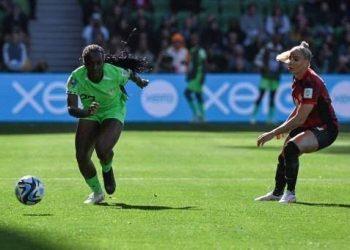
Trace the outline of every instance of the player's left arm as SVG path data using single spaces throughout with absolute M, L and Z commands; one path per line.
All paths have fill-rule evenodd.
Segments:
M 263 146 L 266 142 L 271 140 L 272 138 L 277 137 L 282 134 L 290 131 L 296 128 L 301 126 L 304 123 L 311 112 L 314 106 L 314 104 L 306 103 L 308 104 L 299 104 L 294 115 L 293 115 L 281 125 L 273 130 L 269 132 L 264 133 L 258 137 L 257 144 L 257 146 Z
M 315 104 L 311 104 L 307 103 L 308 104 L 299 104 L 294 115 L 292 116 L 286 121 L 283 124 L 271 131 L 274 135 L 282 134 L 290 131 L 296 128 L 301 126 L 306 120 L 314 107 Z
M 147 86 L 149 82 L 150 81 L 146 79 L 142 79 L 136 72 L 132 71 L 130 73 L 130 79 L 137 84 L 138 87 L 143 88 Z
M 318 98 L 320 94 L 320 90 L 314 82 L 309 82 L 307 86 L 303 88 L 300 94 L 301 96 L 300 100 L 299 100 L 297 108 L 283 124 L 271 131 L 263 134 L 258 137 L 257 144 L 258 146 L 262 146 L 268 141 L 275 137 L 277 137 L 282 134 L 290 131 L 304 124 L 306 120 L 312 111 L 314 107 L 317 103 Z

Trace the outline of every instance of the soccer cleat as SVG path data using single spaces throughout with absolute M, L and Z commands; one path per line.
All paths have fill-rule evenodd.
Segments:
M 110 195 L 113 194 L 116 188 L 116 184 L 113 172 L 113 170 L 111 167 L 110 171 L 107 172 L 103 172 L 103 174 L 104 186 L 107 193 L 108 194 Z
M 274 195 L 272 191 L 262 196 L 255 198 L 255 201 L 277 201 L 281 199 L 282 195 L 277 195 L 279 196 Z
M 294 193 L 288 190 L 286 191 L 285 192 L 282 197 L 279 201 L 279 203 L 284 204 L 295 203 L 296 201 L 296 197 Z
M 98 193 L 93 192 L 93 194 L 92 192 L 84 202 L 86 204 L 98 204 L 104 201 L 104 194 L 103 192 L 99 193 Z

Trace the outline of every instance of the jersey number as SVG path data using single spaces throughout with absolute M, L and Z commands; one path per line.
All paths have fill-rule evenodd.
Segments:
M 94 100 L 95 102 L 95 96 L 90 96 L 85 94 L 81 94 L 80 96 L 81 100 L 83 100 L 87 99 L 93 102 Z

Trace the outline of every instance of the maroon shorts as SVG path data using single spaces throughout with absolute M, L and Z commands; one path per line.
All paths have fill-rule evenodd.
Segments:
M 293 130 L 289 133 L 289 136 L 292 138 L 299 134 L 300 133 L 309 130 L 314 134 L 318 142 L 319 146 L 317 150 L 319 150 L 329 146 L 330 145 L 336 140 L 338 134 L 338 130 L 336 129 L 329 129 L 321 127 L 306 128 L 302 128 L 300 127 Z

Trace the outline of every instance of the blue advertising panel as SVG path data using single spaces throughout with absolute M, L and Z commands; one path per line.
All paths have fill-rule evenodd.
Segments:
M 75 121 L 67 114 L 66 105 L 65 84 L 68 74 L 0 74 L 0 121 L 14 122 L 27 121 L 60 122 Z M 129 97 L 127 107 L 127 114 L 126 121 L 146 121 L 183 122 L 192 120 L 192 116 L 183 94 L 186 86 L 185 77 L 181 75 L 167 74 L 150 74 L 143 77 L 150 79 L 150 85 L 142 91 L 130 81 L 127 87 Z M 208 74 L 203 88 L 204 104 L 206 112 L 206 120 L 210 122 L 245 122 L 249 120 L 254 108 L 254 102 L 257 98 L 259 93 L 258 89 L 260 76 L 256 74 Z M 330 94 L 338 117 L 341 122 L 350 122 L 350 75 L 322 75 Z M 284 121 L 294 106 L 291 96 L 290 84 L 292 79 L 290 75 L 282 75 L 280 86 L 275 96 L 276 111 L 275 109 L 275 121 Z M 257 118 L 258 121 L 265 121 L 268 113 L 269 103 L 269 98 L 267 94 L 263 99 Z

